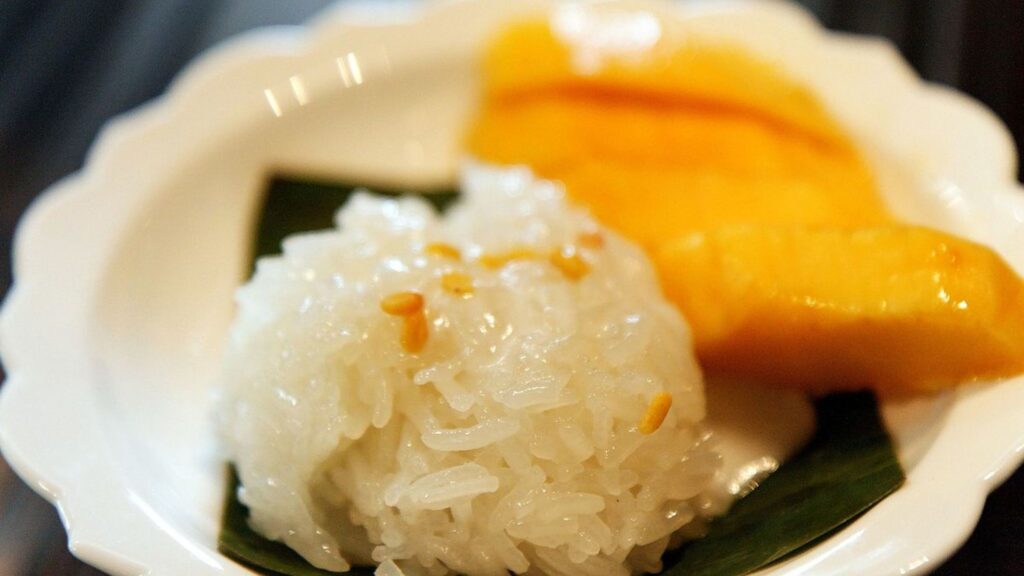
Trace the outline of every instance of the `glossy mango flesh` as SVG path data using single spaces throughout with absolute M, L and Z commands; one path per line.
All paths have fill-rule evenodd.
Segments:
M 673 37 L 667 29 L 659 40 L 639 54 L 606 52 L 596 60 L 587 57 L 589 38 L 573 38 L 558 34 L 546 20 L 531 20 L 507 27 L 492 43 L 484 58 L 485 98 L 509 100 L 546 91 L 584 95 L 600 95 L 652 106 L 681 106 L 699 113 L 733 113 L 751 117 L 783 129 L 799 130 L 822 140 L 845 140 L 845 131 L 835 123 L 811 91 L 780 73 L 776 67 L 734 47 L 692 36 Z
M 546 21 L 514 25 L 495 41 L 484 61 L 485 91 L 481 109 L 466 138 L 469 153 L 499 164 L 529 164 L 540 176 L 563 181 L 570 196 L 587 207 L 603 222 L 642 244 L 655 258 L 666 291 L 692 324 L 699 359 L 710 370 L 813 391 L 873 387 L 887 393 L 933 390 L 969 380 L 1013 374 L 1024 370 L 1024 308 L 1022 282 L 992 250 L 951 236 L 894 222 L 878 195 L 871 170 L 850 138 L 810 91 L 772 66 L 736 49 L 689 38 L 682 43 L 663 38 L 643 54 L 580 62 L 580 47 L 554 33 Z
M 875 189 L 871 172 L 853 145 L 810 92 L 777 72 L 774 68 L 730 47 L 690 44 L 676 51 L 655 49 L 650 58 L 620 63 L 613 58 L 593 73 L 581 74 L 574 69 L 571 47 L 557 39 L 545 23 L 531 22 L 510 29 L 496 43 L 485 60 L 486 101 L 468 136 L 468 150 L 483 159 L 500 164 L 527 164 L 543 177 L 562 181 L 573 198 L 587 205 L 598 219 L 643 244 L 654 244 L 682 232 L 735 224 L 794 224 L 856 226 L 879 224 L 890 220 Z
M 691 234 L 661 246 L 654 254 L 666 293 L 678 304 L 692 326 L 701 363 L 711 370 L 804 389 L 827 390 L 872 386 L 893 393 L 938 389 L 976 378 L 995 377 L 1024 371 L 1024 285 L 1006 263 L 988 248 L 939 232 L 908 225 L 855 230 L 743 227 Z

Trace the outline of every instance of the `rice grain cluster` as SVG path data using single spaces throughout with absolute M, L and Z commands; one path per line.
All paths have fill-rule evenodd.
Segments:
M 378 574 L 529 574 L 621 576 L 659 570 L 661 554 L 683 528 L 701 523 L 719 457 L 705 445 L 703 387 L 685 322 L 662 295 L 652 266 L 638 247 L 599 227 L 586 213 L 567 204 L 559 185 L 534 179 L 528 170 L 471 166 L 464 174 L 462 201 L 442 217 L 417 198 L 383 199 L 361 192 L 337 215 L 338 229 L 288 238 L 282 256 L 261 259 L 254 278 L 237 293 L 238 308 L 218 400 L 219 427 L 226 456 L 235 463 L 243 484 L 239 498 L 251 508 L 251 525 L 264 536 L 285 542 L 317 567 L 341 571 L 355 564 L 379 564 Z

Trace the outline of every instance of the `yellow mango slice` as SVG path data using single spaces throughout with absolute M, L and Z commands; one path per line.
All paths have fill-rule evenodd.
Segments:
M 693 329 L 697 352 L 703 366 L 713 372 L 759 379 L 780 385 L 815 391 L 870 387 L 892 394 L 935 390 L 973 379 L 1006 376 L 1024 371 L 1024 283 L 998 255 L 986 247 L 936 231 L 911 226 L 888 226 L 861 230 L 741 227 L 691 234 L 664 245 L 654 255 L 667 296 L 680 307 Z
M 601 221 L 650 249 L 682 233 L 736 225 L 764 224 L 769 225 L 803 225 L 864 226 L 885 222 L 869 203 L 858 202 L 855 193 L 846 197 L 838 186 L 832 196 L 823 195 L 820 185 L 812 180 L 795 175 L 787 177 L 753 178 L 726 171 L 693 171 L 685 169 L 653 169 L 645 167 L 626 168 L 621 166 L 595 163 L 567 171 L 560 177 L 569 190 L 578 191 L 570 195 L 586 206 Z
M 544 20 L 512 26 L 495 41 L 484 60 L 484 103 L 465 140 L 469 153 L 499 164 L 527 164 L 542 177 L 563 181 L 571 198 L 587 206 L 599 220 L 645 246 L 655 257 L 666 291 L 688 317 L 702 364 L 713 371 L 814 391 L 871 387 L 894 394 L 937 389 L 971 379 L 1024 372 L 1024 299 L 1021 280 L 991 250 L 941 233 L 894 224 L 877 192 L 871 170 L 856 146 L 813 93 L 770 63 L 731 47 L 665 33 L 643 51 L 593 58 L 587 55 L 589 36 L 563 36 Z
M 485 96 L 492 99 L 514 99 L 525 94 L 549 91 L 605 94 L 660 107 L 678 105 L 706 111 L 732 112 L 775 124 L 794 127 L 816 135 L 821 139 L 845 138 L 844 133 L 814 96 L 806 87 L 782 74 L 776 66 L 756 58 L 739 48 L 686 34 L 684 38 L 664 30 L 656 42 L 641 53 L 605 54 L 595 63 L 587 57 L 592 36 L 584 34 L 574 37 L 559 33 L 547 20 L 535 19 L 508 26 L 492 43 L 484 58 Z
M 689 42 L 679 46 L 654 46 L 645 58 L 612 59 L 596 70 L 582 74 L 573 63 L 575 47 L 556 37 L 545 22 L 537 21 L 513 27 L 494 44 L 485 61 L 486 95 L 482 110 L 467 135 L 467 150 L 485 160 L 501 164 L 527 164 L 543 177 L 562 181 L 572 198 L 588 206 L 599 220 L 647 246 L 686 232 L 736 224 L 790 224 L 852 226 L 876 225 L 890 221 L 886 209 L 876 192 L 872 173 L 854 146 L 811 93 L 767 64 L 733 48 Z

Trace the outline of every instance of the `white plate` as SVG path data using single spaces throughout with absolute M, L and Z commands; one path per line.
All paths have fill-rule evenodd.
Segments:
M 231 294 L 241 277 L 252 213 L 264 176 L 274 168 L 385 179 L 447 180 L 452 174 L 460 125 L 471 110 L 477 86 L 474 63 L 482 44 L 504 20 L 548 5 L 545 1 L 447 3 L 424 9 L 405 6 L 369 10 L 350 6 L 326 15 L 308 28 L 252 33 L 210 53 L 191 66 L 164 98 L 115 121 L 104 131 L 82 172 L 60 183 L 35 204 L 18 231 L 15 255 L 15 286 L 2 311 L 0 345 L 10 375 L 0 400 L 0 447 L 20 475 L 61 510 L 76 556 L 114 574 L 201 575 L 248 573 L 218 554 L 215 548 L 221 477 L 212 453 L 206 391 L 217 370 L 221 344 L 232 313 Z M 711 33 L 753 48 L 814 87 L 871 154 L 890 204 L 903 216 L 996 246 L 1019 272 L 1024 272 L 1024 198 L 1014 181 L 1015 153 L 1007 132 L 989 112 L 958 93 L 920 83 L 887 43 L 826 33 L 802 11 L 783 5 L 610 3 L 604 9 L 648 9 L 675 26 Z M 885 409 L 910 472 L 907 485 L 843 532 L 766 574 L 903 574 L 924 572 L 949 555 L 974 527 L 986 494 L 1018 466 L 1024 445 L 1024 378 Z

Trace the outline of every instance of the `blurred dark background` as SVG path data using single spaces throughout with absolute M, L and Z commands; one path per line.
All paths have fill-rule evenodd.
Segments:
M 301 23 L 331 2 L 315 0 L 0 0 L 0 296 L 11 283 L 10 258 L 11 237 L 17 220 L 32 199 L 50 183 L 78 169 L 90 144 L 105 120 L 160 94 L 179 70 L 198 53 L 226 37 L 257 26 Z M 802 0 L 829 28 L 890 38 L 923 78 L 960 88 L 991 107 L 1009 126 L 1020 149 L 1024 139 L 1024 0 Z M 76 561 L 66 550 L 65 535 L 54 510 L 19 481 L 0 458 L 0 576 L 65 575 L 98 575 L 96 571 Z M 1024 530 L 1024 472 L 1019 472 L 990 496 L 980 525 L 963 549 L 933 573 L 940 575 L 1024 575 L 1024 547 L 1016 537 Z

